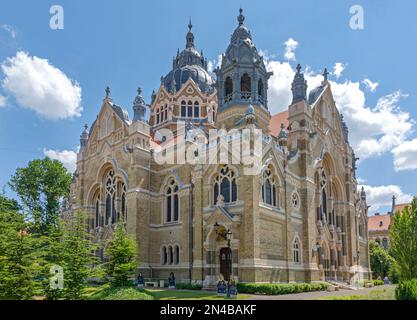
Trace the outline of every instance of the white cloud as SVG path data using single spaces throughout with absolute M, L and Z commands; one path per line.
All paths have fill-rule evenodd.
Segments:
M 414 140 L 404 142 L 396 148 L 392 150 L 394 157 L 394 167 L 396 171 L 413 170 L 417 169 L 417 139 L 412 139 Z
M 365 79 L 361 82 L 365 85 L 366 89 L 373 93 L 374 92 L 375 92 L 379 84 L 380 83 L 374 82 L 372 82 L 372 81 L 368 79 Z
M 291 38 L 290 38 L 284 43 L 285 45 L 285 52 L 284 57 L 285 57 L 287 61 L 295 61 L 295 51 L 298 46 L 298 42 L 295 40 Z
M 395 195 L 396 197 L 396 203 L 409 203 L 412 199 L 412 195 L 404 193 L 399 186 L 395 185 L 389 185 L 375 186 L 363 185 L 367 198 L 367 202 L 371 207 L 371 211 L 376 211 L 380 208 L 384 206 L 391 206 L 392 202 L 392 196 Z M 363 186 L 359 186 L 359 189 Z
M 77 83 L 69 78 L 59 69 L 50 64 L 47 59 L 39 58 L 35 56 L 29 56 L 26 52 L 18 51 L 15 56 L 6 60 L 1 66 L 4 73 L 5 77 L 2 81 L 3 88 L 10 92 L 15 98 L 18 104 L 26 108 L 31 109 L 43 116 L 50 119 L 61 119 L 81 116 L 82 109 L 81 102 L 81 88 Z
M 4 30 L 8 32 L 13 39 L 15 39 L 17 35 L 17 33 L 13 26 L 5 24 L 4 24 L 0 27 Z
M 207 68 L 209 73 L 213 73 L 216 68 L 221 66 L 222 60 L 222 54 L 218 55 L 217 59 L 209 60 L 207 64 Z
M 4 96 L 0 95 L 0 108 L 3 107 L 5 107 L 6 106 L 7 98 Z
M 357 180 L 357 183 L 362 185 L 366 183 L 366 179 L 363 179 L 359 177 L 355 180 Z
M 336 77 L 338 80 L 342 74 L 346 67 L 346 65 L 342 63 L 338 62 L 334 64 L 333 71 L 334 69 L 333 73 Z
M 69 150 L 65 150 L 61 151 L 57 150 L 48 150 L 44 149 L 44 155 L 50 158 L 51 159 L 60 161 L 67 170 L 71 173 L 75 172 L 76 166 L 77 153 L 73 151 Z
M 330 81 L 333 94 L 339 112 L 343 114 L 349 129 L 349 140 L 355 151 L 357 156 L 363 160 L 367 158 L 378 156 L 393 149 L 406 141 L 415 123 L 408 112 L 402 111 L 399 107 L 399 102 L 408 96 L 399 91 L 380 97 L 375 106 L 367 106 L 365 93 L 361 88 L 359 81 L 344 80 L 344 82 Z M 268 100 L 271 115 L 287 109 L 292 99 L 291 86 L 294 76 L 294 71 L 289 62 L 282 62 L 268 58 L 266 62 L 266 68 L 274 73 L 269 82 Z M 323 77 L 320 72 L 316 72 L 307 67 L 304 72 L 309 91 L 321 84 Z

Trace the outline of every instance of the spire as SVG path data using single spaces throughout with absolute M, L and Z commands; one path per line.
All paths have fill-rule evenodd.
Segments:
M 394 194 L 392 197 L 392 205 L 391 214 L 392 214 L 396 213 L 394 212 L 396 204 L 396 197 Z
M 283 146 L 287 146 L 288 134 L 285 129 L 285 126 L 282 122 L 280 127 L 281 129 L 279 133 L 278 138 L 279 145 Z
M 239 26 L 243 25 L 245 18 L 243 14 L 242 15 L 243 10 L 240 6 L 239 13 L 239 14 L 237 18 L 239 25 Z
M 360 193 L 361 200 L 365 202 L 366 200 L 366 194 L 364 190 L 364 189 L 363 185 L 361 189 L 361 195 Z
M 304 75 L 301 71 L 301 66 L 299 63 L 296 68 L 296 73 L 294 77 L 294 79 L 292 83 L 292 87 L 293 99 L 292 104 L 305 100 L 306 102 L 307 98 L 307 82 L 304 77 Z
M 137 95 L 133 103 L 133 108 L 134 114 L 133 121 L 145 121 L 146 108 L 147 108 L 146 104 L 142 95 L 142 91 L 140 87 L 138 87 L 137 91 Z
M 186 36 L 186 48 L 194 48 L 194 36 L 192 32 L 192 25 L 191 18 L 190 16 L 189 21 L 188 28 L 189 30 Z
M 80 136 L 80 148 L 81 150 L 84 149 L 87 144 L 89 135 L 88 132 L 88 126 L 86 123 L 84 126 L 84 129 L 81 135 Z

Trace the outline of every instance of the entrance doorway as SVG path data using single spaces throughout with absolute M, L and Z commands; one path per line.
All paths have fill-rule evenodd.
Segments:
M 219 255 L 220 261 L 220 272 L 223 276 L 225 281 L 229 281 L 232 273 L 232 252 L 230 248 L 224 248 L 220 249 L 220 257 Z

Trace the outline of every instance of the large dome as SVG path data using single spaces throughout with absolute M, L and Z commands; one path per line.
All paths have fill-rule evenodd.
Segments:
M 173 69 L 162 79 L 162 83 L 168 92 L 179 91 L 185 82 L 190 78 L 198 85 L 201 91 L 209 94 L 215 91 L 214 84 L 215 82 L 207 70 L 207 62 L 202 53 L 200 53 L 195 49 L 194 42 L 194 36 L 191 30 L 192 26 L 190 21 L 189 26 L 189 30 L 186 37 L 186 47 L 182 52 L 178 52 L 173 61 Z
M 164 77 L 163 82 L 164 87 L 170 92 L 172 92 L 175 84 L 175 91 L 179 91 L 183 84 L 190 78 L 197 84 L 202 92 L 211 93 L 214 91 L 214 81 L 210 74 L 202 67 L 198 65 L 187 65 L 177 68 L 176 68 L 169 72 L 167 76 Z

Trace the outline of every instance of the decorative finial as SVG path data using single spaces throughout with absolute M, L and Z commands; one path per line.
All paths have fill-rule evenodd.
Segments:
M 329 73 L 326 67 L 324 70 L 323 77 L 324 75 L 324 80 L 327 80 L 328 78 Z
M 189 23 L 188 26 L 190 32 L 192 28 L 192 26 L 191 17 L 189 17 Z
M 108 85 L 105 90 L 106 96 L 106 98 L 109 98 L 110 96 L 110 89 Z
M 281 130 L 284 130 L 284 126 L 285 127 L 283 123 L 282 122 L 280 126 Z
M 243 25 L 243 23 L 245 19 L 245 18 L 242 13 L 243 13 L 243 9 L 240 7 L 239 11 L 238 22 L 239 22 L 239 26 L 242 25 Z
M 139 86 L 137 89 L 137 93 L 139 96 L 140 94 L 141 96 L 142 90 Z
M 301 65 L 299 64 L 297 64 L 296 71 L 297 69 L 297 74 L 300 74 L 301 70 Z
M 87 131 L 88 129 L 88 124 L 84 124 L 84 131 Z

